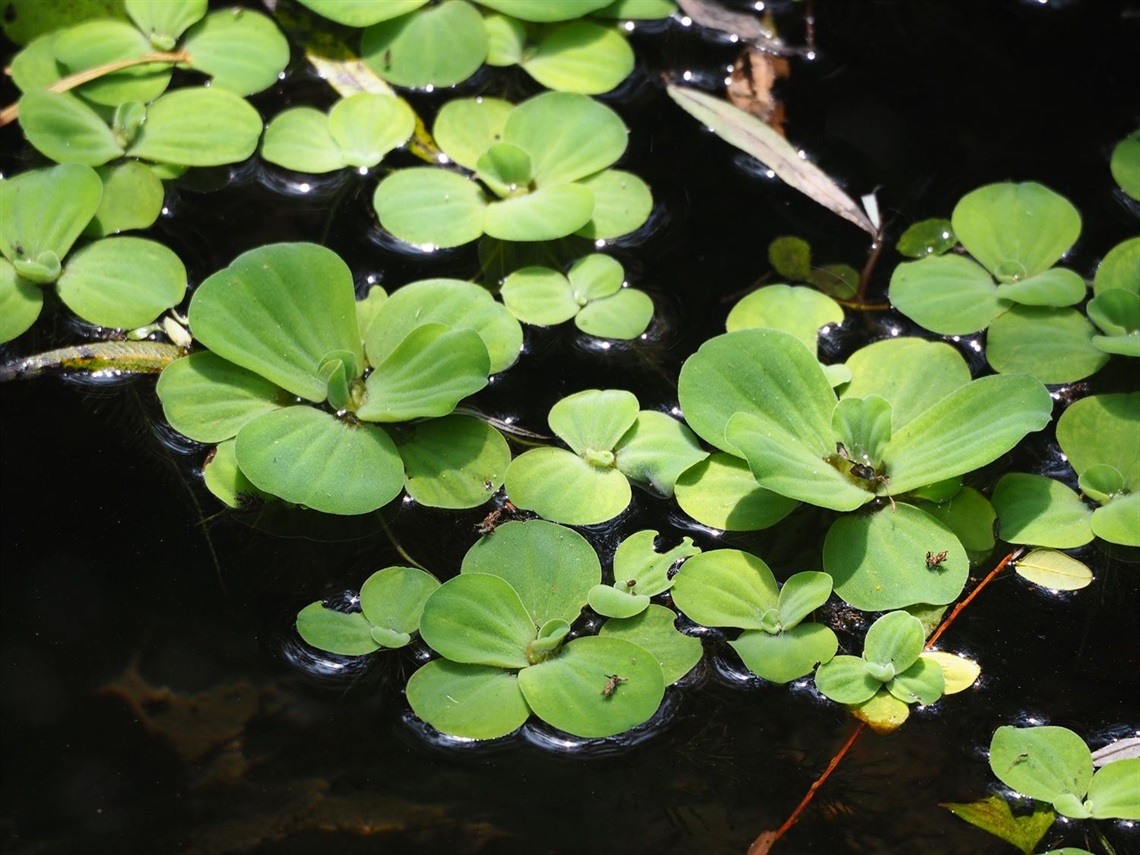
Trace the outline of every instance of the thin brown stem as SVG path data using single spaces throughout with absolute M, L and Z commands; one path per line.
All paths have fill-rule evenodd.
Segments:
M 47 87 L 47 91 L 64 92 L 96 79 L 127 68 L 152 63 L 168 63 L 191 62 L 189 51 L 181 50 L 174 52 L 163 52 L 149 53 L 133 58 L 104 64 L 77 72 L 59 80 Z M 18 119 L 18 102 L 14 102 L 0 111 L 0 128 Z
M 930 649 L 947 628 L 952 624 L 959 614 L 996 576 L 1002 570 L 1009 564 L 1017 559 L 1024 552 L 1024 548 L 1020 548 L 1005 556 L 1001 561 L 965 599 L 958 603 L 947 618 L 942 622 L 926 643 L 925 649 Z

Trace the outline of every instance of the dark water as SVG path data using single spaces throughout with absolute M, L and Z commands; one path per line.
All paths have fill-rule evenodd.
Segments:
M 409 723 L 400 688 L 416 654 L 395 654 L 353 669 L 315 658 L 292 639 L 289 622 L 301 605 L 352 587 L 399 556 L 375 523 L 221 515 L 192 473 L 202 451 L 174 449 L 157 418 L 152 379 L 108 386 L 43 381 L 2 387 L 2 478 L 0 847 L 7 853 L 575 853 L 743 853 L 758 832 L 780 825 L 854 727 L 843 713 L 801 689 L 732 684 L 715 666 L 723 649 L 710 640 L 703 679 L 671 696 L 668 716 L 638 745 L 559 750 L 539 727 L 502 745 L 463 747 L 434 744 Z M 1113 244 L 1137 231 L 1137 216 L 1114 193 L 1106 162 L 1112 144 L 1140 124 L 1134 46 L 1140 33 L 1137 4 L 817 2 L 818 61 L 796 64 L 786 87 L 790 135 L 857 195 L 875 188 L 895 234 L 913 220 L 949 213 L 958 196 L 990 180 L 1039 180 L 1069 197 L 1085 216 L 1083 237 L 1068 264 L 1086 275 Z M 995 786 L 983 753 L 996 726 L 1035 718 L 1075 729 L 1096 745 L 1135 729 L 1140 714 L 1139 568 L 1087 551 L 1098 580 L 1085 591 L 1054 598 L 1010 577 L 987 588 L 944 639 L 983 664 L 981 684 L 919 713 L 890 737 L 865 734 L 776 853 L 1003 853 L 1010 847 L 956 819 L 937 804 L 980 799 Z M 701 131 L 669 102 L 658 85 L 660 71 L 717 77 L 736 51 L 672 26 L 635 37 L 645 65 L 612 101 L 632 125 L 630 167 L 648 179 L 659 202 L 654 229 L 615 250 L 635 284 L 652 292 L 660 310 L 649 342 L 602 351 L 565 329 L 530 335 L 525 360 L 480 400 L 485 409 L 540 429 L 549 405 L 568 392 L 599 385 L 632 388 L 646 407 L 670 406 L 677 367 L 702 339 L 720 330 L 731 303 L 767 272 L 766 245 L 780 233 L 807 237 L 820 261 L 863 265 L 863 234 L 781 186 L 756 177 L 733 150 Z M 293 177 L 253 163 L 229 175 L 188 176 L 167 198 L 173 213 L 155 231 L 184 257 L 194 283 L 250 247 L 273 240 L 319 240 L 344 255 L 361 281 L 370 273 L 393 285 L 430 275 L 474 275 L 478 258 L 470 248 L 427 258 L 397 253 L 376 238 L 367 207 L 375 177 L 336 180 L 302 198 L 279 191 Z M 454 572 L 485 509 L 455 515 L 404 506 L 388 510 L 392 535 L 439 576 Z M 753 549 L 780 573 L 813 567 L 812 520 L 800 517 L 773 531 L 718 541 Z M 269 117 L 286 101 L 326 96 L 301 72 L 256 103 Z M 834 347 L 837 358 L 880 332 L 881 316 L 850 317 Z M 670 526 L 670 510 L 640 495 L 621 530 Z M 77 333 L 61 321 L 36 340 L 16 342 L 8 356 Z M 1136 832 L 1101 823 L 1119 853 L 1140 850 Z M 1043 844 L 1081 845 L 1084 826 L 1056 827 Z M 871 287 L 884 290 L 896 257 L 886 253 Z M 604 529 L 592 534 L 603 551 L 617 535 Z M 1100 384 L 1136 382 L 1120 372 Z

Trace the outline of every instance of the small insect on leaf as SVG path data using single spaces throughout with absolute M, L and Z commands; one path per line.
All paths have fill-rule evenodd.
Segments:
M 1015 756 L 1013 760 L 1010 763 L 1006 770 L 1007 772 L 1015 766 L 1029 759 L 1029 754 L 1024 752 Z
M 605 686 L 600 693 L 604 698 L 608 698 L 612 696 L 620 683 L 626 682 L 627 678 L 614 674 L 615 675 L 606 675 L 607 679 Z
M 928 570 L 934 570 L 940 567 L 946 559 L 948 555 L 948 551 L 944 550 L 937 553 L 929 550 L 926 554 L 926 566 Z

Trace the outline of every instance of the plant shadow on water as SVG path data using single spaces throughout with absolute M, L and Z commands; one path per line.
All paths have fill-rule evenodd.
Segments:
M 363 659 L 318 653 L 295 636 L 296 611 L 317 598 L 342 599 L 378 568 L 407 564 L 372 518 L 329 518 L 267 506 L 220 514 L 196 472 L 206 448 L 164 441 L 152 380 L 139 378 L 107 385 L 4 384 L 3 388 L 2 737 L 0 845 L 10 853 L 539 853 L 744 853 L 759 831 L 779 826 L 852 731 L 852 719 L 804 678 L 778 688 L 747 674 L 719 629 L 707 630 L 706 656 L 694 674 L 666 691 L 663 712 L 633 732 L 594 741 L 569 736 L 532 717 L 520 733 L 487 743 L 442 736 L 410 716 L 403 686 L 429 654 L 422 640 Z M 1106 249 L 1136 231 L 1136 215 L 1113 199 L 1109 147 L 1135 128 L 1135 98 L 1124 93 L 1140 20 L 1129 3 L 1076 3 L 1047 8 L 1011 1 L 999 4 L 815 2 L 817 61 L 797 63 L 784 88 L 791 134 L 828 171 L 862 193 L 876 186 L 894 236 L 909 222 L 948 213 L 966 191 L 995 180 L 1041 181 L 1074 202 L 1083 217 L 1082 237 L 1065 265 L 1089 275 Z M 976 800 L 996 787 L 984 754 L 996 726 L 1048 721 L 1101 745 L 1137 725 L 1140 655 L 1135 553 L 1106 557 L 1099 542 L 1080 553 L 1097 577 L 1085 590 L 1053 596 L 1012 575 L 1001 576 L 957 621 L 945 645 L 982 663 L 982 679 L 965 693 L 914 711 L 906 726 L 888 736 L 865 734 L 775 852 L 998 854 L 1008 846 L 956 818 L 938 804 Z M 642 88 L 622 87 L 609 103 L 630 125 L 630 150 L 619 166 L 643 177 L 657 202 L 648 227 L 610 246 L 631 280 L 653 296 L 657 314 L 645 340 L 600 347 L 572 325 L 526 331 L 521 362 L 477 394 L 483 411 L 544 435 L 551 406 L 582 390 L 630 388 L 642 410 L 671 408 L 681 362 L 723 327 L 730 308 L 770 268 L 763 252 L 773 238 L 790 233 L 806 237 L 822 258 L 862 266 L 866 237 L 785 186 L 742 168 L 743 158 L 674 108 L 653 74 L 719 76 L 738 47 L 702 41 L 675 22 L 633 33 Z M 429 253 L 378 249 L 370 195 L 377 181 L 350 173 L 313 182 L 321 203 L 308 201 L 286 169 L 239 168 L 220 186 L 178 184 L 154 232 L 180 255 L 194 285 L 253 247 L 272 241 L 309 241 L 331 247 L 348 263 L 362 297 L 370 273 L 391 287 L 431 276 L 470 277 L 478 262 L 471 247 Z M 690 535 L 702 549 L 743 548 L 763 556 L 779 578 L 820 565 L 824 511 L 804 507 L 783 526 L 755 533 L 713 533 L 636 488 L 619 528 L 669 532 L 665 549 Z M 390 531 L 414 558 L 445 579 L 458 569 L 490 505 L 450 512 L 399 499 L 386 509 Z M 831 363 L 911 322 L 895 313 L 854 312 L 820 347 Z M 252 101 L 267 118 L 293 97 L 288 79 Z M 613 524 L 585 529 L 606 564 L 621 535 Z M 67 332 L 56 315 L 20 354 L 54 347 Z M 1015 452 L 1009 468 L 1042 471 L 1038 436 Z M 1135 829 L 1100 823 L 1120 854 L 1140 844 Z M 2 129 L 6 171 L 23 144 L 14 126 Z M 859 654 L 859 635 L 836 622 L 841 653 Z M 1104 388 L 1136 388 L 1124 369 L 1112 366 Z M 870 289 L 884 297 L 893 264 L 880 263 Z M 607 687 L 619 700 L 630 687 L 615 681 Z M 289 72 L 315 89 L 297 62 Z M 955 342 L 975 369 L 977 352 Z M 438 103 L 418 92 L 417 109 Z M 309 92 L 323 111 L 329 97 Z

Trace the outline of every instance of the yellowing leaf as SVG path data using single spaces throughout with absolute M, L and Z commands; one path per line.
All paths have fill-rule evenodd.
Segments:
M 922 653 L 922 657 L 935 661 L 942 669 L 945 681 L 944 694 L 952 694 L 965 690 L 975 683 L 981 672 L 981 668 L 977 663 L 958 655 L 942 651 L 930 651 Z
M 1060 591 L 1078 590 L 1089 585 L 1093 579 L 1091 570 L 1084 564 L 1059 551 L 1050 549 L 1035 549 L 1015 564 L 1016 572 L 1029 581 L 1042 587 Z

